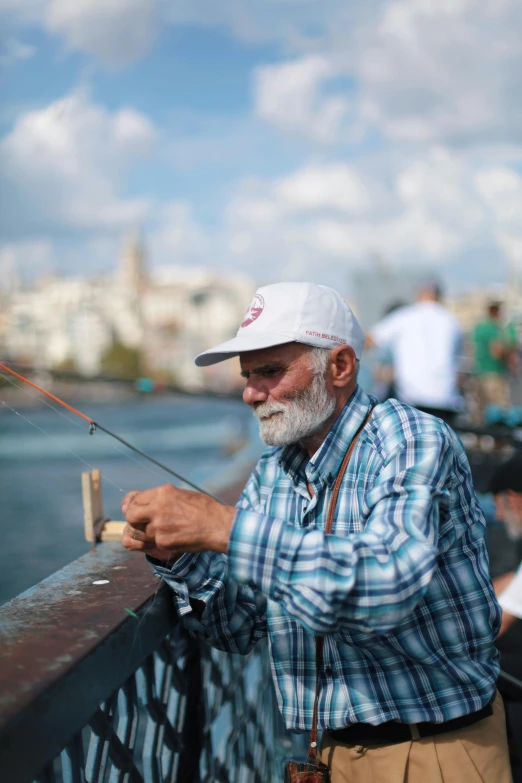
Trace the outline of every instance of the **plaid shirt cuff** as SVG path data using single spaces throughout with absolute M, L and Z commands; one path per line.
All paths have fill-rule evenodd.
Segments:
M 151 558 L 147 558 L 154 566 L 154 573 L 165 580 L 172 591 L 176 608 L 179 615 L 185 615 L 193 611 L 190 602 L 190 598 L 208 603 L 223 584 L 223 580 L 225 568 L 224 561 L 221 569 L 216 570 L 215 561 L 211 553 L 184 553 L 170 568 L 159 565 Z

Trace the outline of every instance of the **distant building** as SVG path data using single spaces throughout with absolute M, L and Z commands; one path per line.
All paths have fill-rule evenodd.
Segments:
M 137 233 L 127 239 L 123 245 L 120 258 L 119 273 L 119 282 L 126 294 L 137 297 L 143 292 L 147 284 L 146 260 L 144 247 L 140 237 Z
M 154 362 L 156 369 L 170 373 L 186 386 L 192 388 L 229 388 L 237 383 L 239 370 L 229 363 L 210 368 L 197 368 L 194 364 L 194 356 L 217 343 L 224 341 L 234 335 L 254 292 L 254 285 L 250 280 L 237 276 L 226 277 L 203 269 L 188 269 L 181 267 L 171 266 L 152 271 L 150 283 L 143 296 L 142 309 L 145 332 L 144 347 L 146 362 Z
M 143 243 L 136 235 L 124 242 L 116 273 L 113 278 L 82 279 L 76 278 L 47 278 L 30 290 L 18 291 L 5 298 L 0 319 L 0 345 L 10 359 L 26 362 L 42 369 L 73 367 L 86 376 L 95 376 L 100 372 L 103 356 L 115 341 L 141 350 L 144 372 L 166 381 L 175 380 L 185 388 L 209 388 L 230 389 L 240 381 L 237 364 L 228 362 L 208 368 L 195 368 L 194 357 L 201 351 L 229 338 L 235 333 L 254 291 L 254 284 L 245 277 L 220 274 L 216 271 L 170 265 L 148 271 Z

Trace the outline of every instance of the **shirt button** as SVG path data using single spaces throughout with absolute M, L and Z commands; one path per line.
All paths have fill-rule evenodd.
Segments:
M 331 667 L 329 666 L 328 665 L 325 669 L 325 674 L 327 677 L 331 677 L 333 675 L 333 671 Z

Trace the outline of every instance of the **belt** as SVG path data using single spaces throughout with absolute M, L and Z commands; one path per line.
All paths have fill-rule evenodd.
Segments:
M 326 733 L 335 740 L 344 744 L 365 746 L 372 745 L 389 745 L 437 735 L 467 727 L 493 714 L 491 702 L 478 711 L 441 723 L 422 722 L 415 724 L 406 724 L 393 721 L 386 722 L 376 726 L 363 723 L 356 723 L 349 727 L 338 729 L 327 729 Z

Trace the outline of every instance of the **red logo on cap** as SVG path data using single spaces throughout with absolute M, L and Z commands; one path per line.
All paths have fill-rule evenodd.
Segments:
M 264 298 L 260 294 L 256 294 L 245 315 L 243 322 L 241 323 L 241 327 L 243 328 L 249 325 L 259 317 L 263 311 L 264 307 Z

